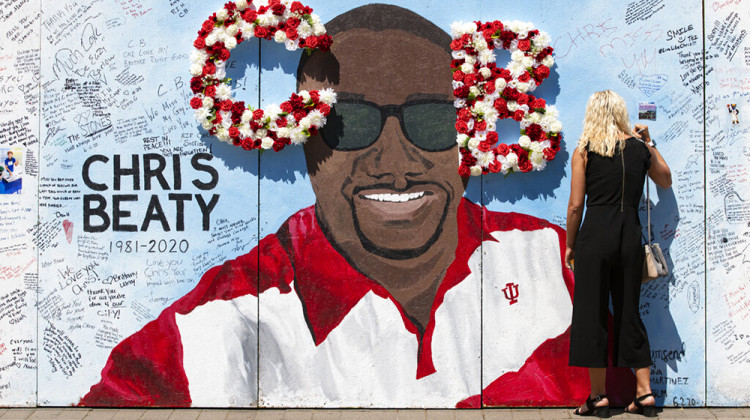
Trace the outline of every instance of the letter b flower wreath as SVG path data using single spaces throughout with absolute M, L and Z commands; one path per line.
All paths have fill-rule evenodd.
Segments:
M 555 107 L 530 94 L 550 73 L 550 68 L 554 63 L 550 38 L 547 34 L 533 28 L 532 24 L 514 21 L 503 24 L 500 20 L 487 23 L 475 22 L 463 23 L 458 21 L 451 26 L 453 40 L 451 44 L 452 54 L 453 85 L 457 115 L 456 129 L 460 155 L 459 173 L 463 176 L 500 172 L 504 174 L 516 171 L 525 172 L 544 169 L 547 162 L 553 160 L 560 147 L 562 125 L 558 119 Z M 511 118 L 520 123 L 521 135 L 517 143 L 509 145 L 502 143 L 496 146 L 499 137 L 495 131 L 497 119 Z M 511 61 L 506 69 L 496 66 L 494 48 L 508 49 L 511 53 Z

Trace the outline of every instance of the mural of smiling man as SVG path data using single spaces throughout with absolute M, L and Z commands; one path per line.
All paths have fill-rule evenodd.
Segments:
M 468 180 L 459 175 L 450 66 L 450 36 L 418 15 L 396 6 L 368 5 L 347 12 L 325 25 L 334 42 L 330 52 L 303 56 L 298 71 L 299 89 L 334 88 L 339 96 L 326 126 L 303 146 L 316 203 L 292 215 L 275 234 L 267 235 L 252 252 L 207 271 L 196 288 L 112 351 L 99 382 L 80 403 L 84 405 L 236 406 L 383 407 L 479 407 L 483 405 L 576 405 L 589 391 L 585 370 L 567 367 L 568 331 L 571 309 L 572 276 L 562 263 L 565 231 L 547 221 L 520 214 L 490 212 L 462 197 Z

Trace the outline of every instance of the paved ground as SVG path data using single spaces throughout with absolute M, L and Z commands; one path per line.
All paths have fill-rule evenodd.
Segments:
M 167 420 L 175 419 L 196 420 L 234 420 L 238 419 L 259 420 L 374 420 L 387 419 L 410 420 L 495 420 L 518 419 L 565 419 L 576 418 L 570 409 L 495 409 L 473 410 L 277 410 L 263 409 L 259 410 L 169 409 L 93 409 L 61 408 L 9 409 L 0 407 L 0 420 L 41 420 L 54 419 L 77 420 Z M 661 419 L 689 418 L 694 419 L 750 419 L 750 408 L 692 408 L 688 409 L 666 408 L 658 414 Z M 613 409 L 612 413 L 614 419 L 644 418 Z

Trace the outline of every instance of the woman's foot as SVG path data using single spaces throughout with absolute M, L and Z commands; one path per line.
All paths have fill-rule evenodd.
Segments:
M 652 393 L 648 393 L 643 395 L 639 396 L 627 407 L 625 411 L 629 413 L 637 414 L 641 414 L 647 417 L 656 417 L 655 399 Z
M 589 396 L 582 406 L 578 408 L 573 413 L 580 416 L 596 416 L 600 418 L 606 418 L 610 417 L 609 408 L 609 402 L 607 396 L 603 394 L 604 395 L 593 396 Z

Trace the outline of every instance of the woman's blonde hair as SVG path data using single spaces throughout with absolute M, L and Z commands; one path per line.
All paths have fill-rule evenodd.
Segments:
M 614 155 L 616 148 L 622 149 L 625 143 L 622 134 L 631 135 L 631 129 L 626 104 L 621 96 L 610 90 L 594 92 L 590 98 L 587 105 L 584 121 L 582 134 L 578 142 L 577 148 L 580 153 L 589 150 L 600 155 L 610 157 Z

